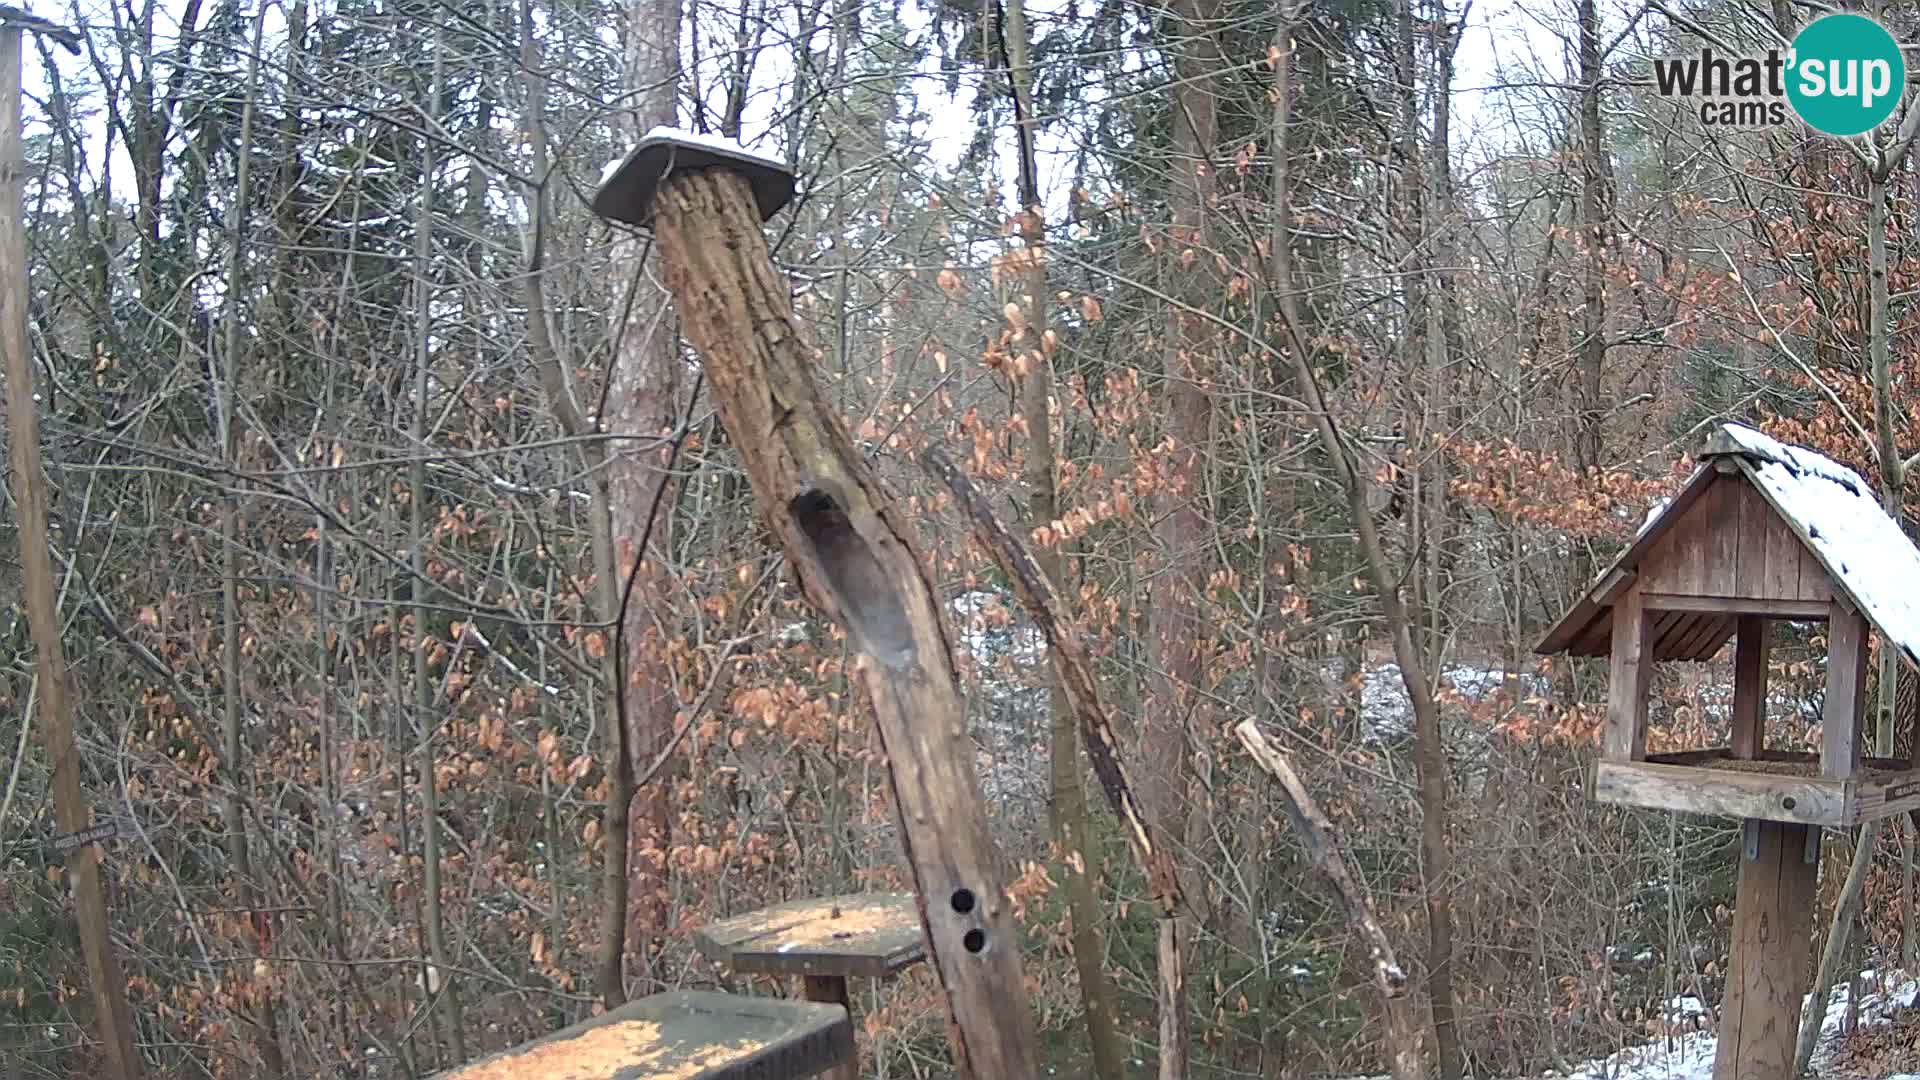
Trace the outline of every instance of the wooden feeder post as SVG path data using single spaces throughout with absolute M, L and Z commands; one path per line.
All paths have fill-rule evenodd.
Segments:
M 695 944 L 706 958 L 736 974 L 800 975 L 805 1000 L 837 1004 L 850 1011 L 849 978 L 889 978 L 926 959 L 923 931 L 914 895 L 901 893 L 863 893 L 791 902 L 721 920 L 696 931 Z M 854 1056 L 825 1075 L 828 1080 L 858 1080 L 858 1060 Z
M 1920 666 L 1920 608 L 1908 602 L 1913 582 L 1920 581 L 1920 553 L 1854 472 L 1801 448 L 1784 446 L 1750 428 L 1724 424 L 1708 441 L 1699 467 L 1679 493 L 1645 524 L 1628 549 L 1549 632 L 1537 651 L 1609 658 L 1609 700 L 1593 794 L 1598 801 L 1741 819 L 1743 832 L 1734 926 L 1715 1066 L 1716 1080 L 1792 1080 L 1801 1010 L 1808 987 L 1820 836 L 1824 827 L 1846 828 L 1920 808 L 1920 762 L 1862 757 L 1864 698 L 1871 631 L 1909 665 Z M 1731 638 L 1734 644 L 1734 693 L 1727 746 L 1651 754 L 1647 750 L 1648 696 L 1655 662 L 1712 659 Z M 1769 621 L 1826 622 L 1829 648 L 1820 753 L 1798 753 L 1765 746 Z
M 698 348 L 721 422 L 738 451 L 764 521 L 780 544 L 810 602 L 842 624 L 858 654 L 857 672 L 872 699 L 930 955 L 946 994 L 949 1035 L 958 1076 L 984 1080 L 1027 1080 L 1038 1077 L 1035 1031 L 1010 904 L 999 877 L 941 608 L 906 522 L 813 382 L 816 357 L 792 311 L 788 286 L 773 264 L 760 224 L 792 198 L 794 177 L 784 163 L 750 153 L 727 141 L 656 128 L 603 183 L 592 204 L 601 216 L 652 229 L 685 335 Z

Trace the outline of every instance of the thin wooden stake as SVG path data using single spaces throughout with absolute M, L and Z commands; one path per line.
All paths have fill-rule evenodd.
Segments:
M 27 328 L 28 265 L 24 221 L 25 163 L 22 144 L 22 28 L 0 18 L 0 347 L 3 351 L 13 479 L 27 615 L 37 654 L 42 724 L 51 761 L 56 819 L 63 835 L 81 832 L 94 824 L 80 785 L 80 762 L 74 738 L 69 675 L 63 648 L 48 537 L 48 520 Z M 101 852 L 98 844 L 82 844 L 67 853 L 66 864 L 108 1072 L 121 1080 L 137 1080 L 144 1071 L 135 1044 L 124 979 L 110 939 L 107 906 L 100 873 Z

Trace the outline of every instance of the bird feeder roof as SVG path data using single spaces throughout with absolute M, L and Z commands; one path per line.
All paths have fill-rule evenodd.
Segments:
M 769 219 L 792 200 L 796 191 L 793 169 L 779 157 L 746 148 L 736 140 L 659 125 L 649 130 L 626 156 L 609 162 L 602 170 L 601 181 L 592 200 L 592 209 L 603 217 L 643 227 L 652 227 L 654 201 L 669 173 L 722 166 L 740 173 L 750 184 L 762 221 Z
M 1771 610 L 1762 602 L 1804 599 L 1814 585 L 1860 612 L 1907 663 L 1920 669 L 1920 551 L 1881 506 L 1873 489 L 1854 471 L 1806 448 L 1783 444 L 1748 426 L 1724 423 L 1711 434 L 1698 458 L 1700 465 L 1676 496 L 1651 514 L 1629 547 L 1535 646 L 1540 654 L 1609 655 L 1613 602 L 1627 590 L 1678 557 L 1680 531 L 1710 534 L 1703 557 L 1723 579 L 1734 576 L 1742 557 L 1752 562 L 1761 551 L 1778 565 L 1783 558 L 1801 564 L 1799 593 L 1781 586 L 1772 574 L 1743 575 L 1741 588 L 1727 590 L 1727 611 L 1674 612 L 1653 631 L 1653 659 L 1708 659 L 1732 634 L 1740 600 L 1754 601 L 1754 614 Z

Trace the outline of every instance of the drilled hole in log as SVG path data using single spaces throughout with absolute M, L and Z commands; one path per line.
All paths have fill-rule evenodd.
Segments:
M 1797 802 L 1794 797 L 1789 796 L 1781 798 L 1783 809 L 1790 811 L 1796 808 Z
M 967 931 L 963 938 L 963 946 L 969 953 L 979 954 L 986 948 L 987 940 L 986 933 L 981 929 L 976 928 Z
M 954 891 L 951 897 L 951 906 L 956 913 L 966 914 L 972 911 L 975 905 L 975 898 L 970 889 L 960 888 Z
M 812 488 L 791 500 L 788 508 L 804 535 L 808 538 L 836 596 L 837 601 L 857 641 L 878 661 L 891 667 L 903 666 L 915 653 L 912 629 L 895 583 L 891 581 L 867 542 L 854 529 L 846 513 L 829 493 Z

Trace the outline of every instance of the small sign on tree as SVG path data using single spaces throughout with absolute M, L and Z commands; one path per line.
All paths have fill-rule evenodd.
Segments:
M 52 841 L 52 846 L 56 853 L 64 857 L 79 848 L 90 844 L 115 838 L 117 834 L 117 824 L 110 819 L 82 830 L 57 836 Z

